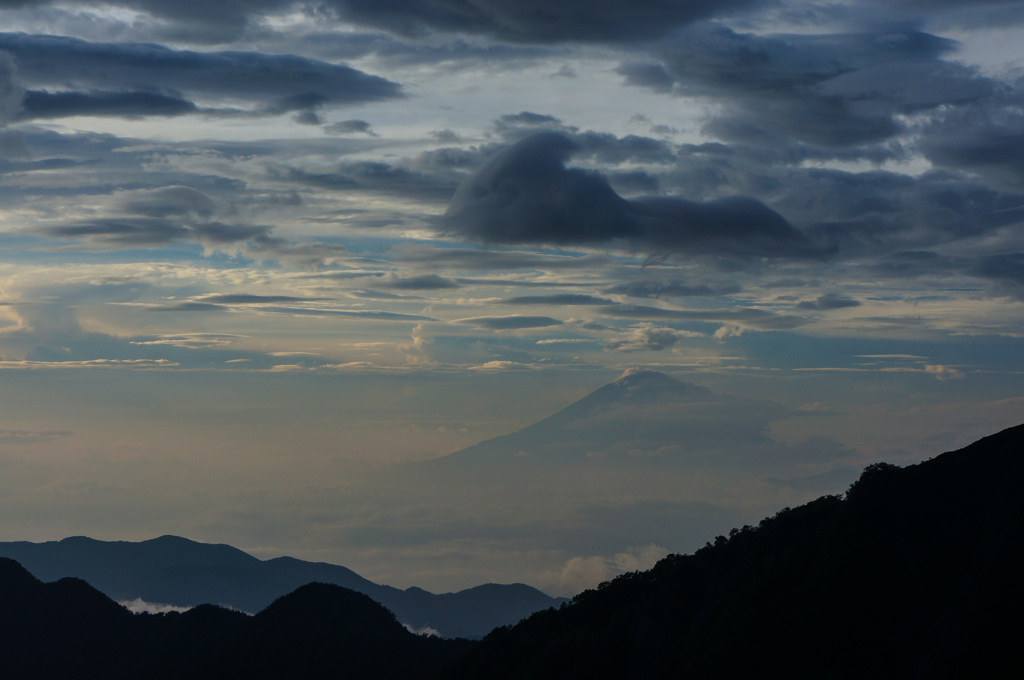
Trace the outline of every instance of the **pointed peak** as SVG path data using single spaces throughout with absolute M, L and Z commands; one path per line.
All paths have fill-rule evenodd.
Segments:
M 617 379 L 611 383 L 623 386 L 652 385 L 678 386 L 682 384 L 681 382 L 664 373 L 652 370 L 635 368 L 629 368 Z
M 625 371 L 623 375 L 594 394 L 602 394 L 606 396 L 616 395 L 616 399 L 638 400 L 642 401 L 664 399 L 689 401 L 709 399 L 712 394 L 708 388 L 681 381 L 666 374 L 652 370 L 632 368 Z

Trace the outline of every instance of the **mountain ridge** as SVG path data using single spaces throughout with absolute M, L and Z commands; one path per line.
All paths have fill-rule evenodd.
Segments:
M 207 604 L 182 613 L 132 614 L 81 579 L 67 578 L 48 583 L 41 581 L 14 560 L 0 557 L 0 670 L 9 678 L 43 677 L 166 678 L 210 678 L 237 677 L 259 678 L 344 676 L 362 678 L 422 679 L 464 653 L 471 641 L 421 637 L 406 630 L 389 611 L 364 594 L 331 584 L 309 583 L 277 599 L 253 616 Z
M 374 583 L 343 566 L 320 562 L 310 562 L 286 556 L 261 560 L 227 544 L 206 544 L 170 534 L 141 542 L 104 541 L 78 536 L 39 544 L 24 541 L 0 543 L 0 556 L 16 559 L 38 578 L 49 581 L 71 576 L 84 579 L 116 601 L 142 600 L 150 603 L 190 607 L 208 603 L 228 606 L 248 612 L 260 611 L 276 599 L 310 582 L 330 583 L 364 593 L 394 612 L 402 622 L 414 629 L 432 629 L 447 637 L 480 637 L 498 625 L 510 624 L 540 609 L 560 604 L 564 598 L 553 598 L 525 584 L 486 584 L 454 593 L 435 594 L 415 587 L 405 590 Z

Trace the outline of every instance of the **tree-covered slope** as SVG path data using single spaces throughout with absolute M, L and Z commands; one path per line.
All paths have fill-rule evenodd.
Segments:
M 441 678 L 629 678 L 742 677 L 746 674 L 780 673 L 790 677 L 992 677 L 1011 668 L 1024 673 L 1024 657 L 1019 650 L 1024 587 L 1020 575 L 1024 560 L 1024 426 L 1019 426 L 920 464 L 903 468 L 882 464 L 870 466 L 845 496 L 824 497 L 719 538 L 692 556 L 669 555 L 650 571 L 628 574 L 576 597 L 570 606 L 538 613 L 517 625 L 495 630 Z

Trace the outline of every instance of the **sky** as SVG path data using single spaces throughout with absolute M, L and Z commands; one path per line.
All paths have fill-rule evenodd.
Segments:
M 0 9 L 0 540 L 55 540 L 72 535 L 136 541 L 167 534 L 234 545 L 260 557 L 287 555 L 342 564 L 377 582 L 445 591 L 492 581 L 527 583 L 565 595 L 671 552 L 690 552 L 720 533 L 845 486 L 870 462 L 914 463 L 1024 421 L 1024 6 L 1019 0 L 564 0 L 247 0 L 212 2 L 2 0 Z M 656 370 L 716 394 L 722 429 L 751 433 L 746 453 L 719 464 L 686 437 L 687 414 L 672 437 L 636 418 L 638 458 L 667 451 L 672 463 L 587 467 L 521 476 L 496 470 L 472 478 L 423 472 L 420 463 L 526 427 L 636 369 Z

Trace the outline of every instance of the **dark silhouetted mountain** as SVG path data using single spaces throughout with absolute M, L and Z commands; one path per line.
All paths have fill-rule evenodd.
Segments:
M 398 622 L 392 614 L 364 594 L 330 585 L 314 583 L 302 587 L 289 595 L 276 601 L 256 617 L 239 658 L 249 665 L 241 668 L 245 676 L 263 673 L 263 677 L 334 677 L 375 678 L 383 676 L 401 678 L 426 676 L 452 661 L 467 650 L 472 643 L 466 640 L 445 640 L 414 635 Z
M 199 543 L 172 535 L 141 542 L 106 542 L 79 536 L 46 543 L 12 542 L 0 544 L 0 556 L 14 558 L 41 580 L 50 581 L 69 576 L 84 579 L 109 597 L 121 601 L 141 599 L 147 602 L 187 606 L 209 603 L 228 606 L 249 612 L 259 611 L 279 597 L 311 582 L 331 583 L 365 594 L 394 612 L 400 621 L 416 629 L 430 628 L 447 637 L 481 637 L 496 626 L 509 624 L 562 601 L 523 584 L 502 585 L 490 584 L 454 593 L 437 595 L 418 588 L 403 590 L 373 583 L 344 567 L 323 563 L 312 563 L 288 557 L 260 560 L 231 546 Z
M 79 579 L 67 579 L 43 584 L 12 559 L 0 558 L 0 674 L 11 679 L 75 677 L 115 679 L 124 678 L 311 678 L 326 677 L 415 679 L 427 677 L 465 652 L 472 643 L 467 640 L 445 640 L 414 635 L 396 620 L 393 614 L 363 594 L 329 584 L 308 584 L 274 602 L 254 617 L 205 604 L 183 613 L 134 615 Z
M 826 496 L 798 508 L 782 510 L 756 527 L 736 529 L 691 555 L 670 555 L 649 571 L 626 574 L 574 598 L 571 605 L 538 613 L 515 626 L 496 629 L 439 679 L 698 678 L 780 676 L 802 678 L 952 678 L 1017 676 L 1024 668 L 1020 651 L 1024 597 L 1024 424 L 920 464 L 901 468 L 883 463 L 869 466 L 844 496 Z
M 52 583 L 43 584 L 15 561 L 0 557 L 0 674 L 7 678 L 45 678 L 72 677 L 76 668 L 94 669 L 96 678 L 115 673 L 117 665 L 129 660 L 121 654 L 124 644 L 134 641 L 132 626 L 133 615 L 81 580 L 68 578 Z

